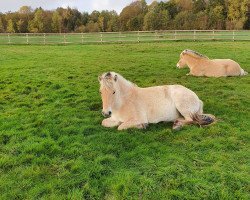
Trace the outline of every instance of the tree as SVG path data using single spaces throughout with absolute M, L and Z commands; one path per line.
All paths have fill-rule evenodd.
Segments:
M 98 24 L 101 31 L 104 32 L 105 31 L 105 27 L 104 18 L 103 16 L 99 16 L 98 20 Z
M 200 30 L 204 30 L 208 29 L 209 18 L 206 12 L 205 11 L 201 11 L 196 14 L 195 29 Z
M 95 23 L 98 22 L 98 19 L 100 15 L 100 12 L 95 10 L 90 14 L 89 18 L 90 20 L 91 21 Z
M 248 2 L 248 9 L 246 15 L 247 16 L 247 20 L 245 24 L 244 25 L 243 29 L 250 29 L 250 2 Z
M 205 0 L 195 0 L 193 3 L 193 11 L 194 13 L 198 13 L 202 11 L 206 10 L 206 4 Z
M 20 19 L 17 23 L 17 26 L 18 32 L 22 33 L 27 32 L 27 24 L 24 20 Z
M 145 0 L 133 0 L 133 2 L 124 7 L 119 16 L 115 11 L 102 10 L 104 11 L 93 11 L 92 13 L 84 12 L 82 13 L 75 9 L 69 7 L 65 8 L 60 7 L 53 11 L 47 10 L 43 10 L 41 7 L 34 10 L 28 6 L 23 6 L 16 12 L 0 13 L 0 32 L 71 32 L 124 31 L 153 30 L 174 29 L 250 29 L 250 0 L 175 0 L 155 1 L 148 6 Z
M 181 11 L 181 12 L 177 14 L 174 20 L 175 25 L 175 29 L 189 30 L 194 29 L 195 29 L 195 23 L 194 23 L 196 20 L 195 14 L 192 13 L 188 11 Z
M 52 30 L 52 12 L 50 11 L 45 11 L 41 8 L 39 8 L 35 10 L 35 12 L 33 20 L 29 21 L 29 23 L 28 28 L 30 32 L 39 33 L 47 32 L 51 32 Z
M 68 27 L 69 30 L 71 31 L 75 31 L 76 28 L 81 25 L 81 17 L 82 17 L 80 12 L 76 9 L 71 9 L 71 14 L 68 21 L 69 22 Z
M 57 11 L 53 12 L 52 19 L 52 28 L 53 32 L 61 33 L 62 31 L 62 18 L 59 13 L 60 12 Z
M 16 31 L 15 30 L 14 23 L 12 19 L 9 19 L 8 21 L 7 28 L 7 32 L 10 33 L 15 33 Z
M 28 24 L 33 15 L 31 7 L 27 6 L 24 6 L 20 7 L 20 8 L 18 12 L 19 16 L 19 18 L 17 22 L 17 26 L 18 32 L 28 32 Z
M 87 12 L 83 12 L 85 13 L 82 13 L 82 17 L 81 21 L 84 26 L 86 26 L 87 22 L 88 24 L 89 18 L 90 18 L 88 13 Z
M 144 20 L 144 30 L 164 30 L 168 28 L 170 17 L 168 11 L 164 9 L 161 5 L 156 2 L 154 2 L 149 6 L 149 10 L 147 14 L 145 15 Z
M 119 17 L 117 13 L 116 12 L 112 12 L 114 13 L 112 14 L 110 19 L 107 24 L 107 31 L 112 32 L 112 31 L 116 32 L 120 30 L 119 25 Z
M 224 9 L 222 5 L 218 5 L 216 6 L 212 9 L 210 11 L 208 15 L 209 15 L 209 19 L 208 28 L 211 29 L 224 29 L 225 25 L 225 18 L 223 12 L 224 14 Z
M 242 29 L 244 25 L 247 21 L 247 15 L 249 0 L 228 0 L 228 13 L 227 28 L 230 29 Z
M 5 30 L 2 18 L 0 16 L 0 33 L 4 33 L 5 31 Z
M 138 0 L 131 3 L 131 4 L 125 7 L 122 11 L 120 15 L 120 20 L 121 28 L 123 31 L 130 30 L 142 30 L 143 28 L 143 19 L 145 15 L 147 12 L 147 5 L 145 1 L 146 0 Z
M 34 16 L 34 18 L 31 22 L 30 20 L 29 27 L 29 31 L 32 32 L 36 33 L 40 32 L 44 32 L 44 29 L 45 25 L 44 27 L 43 14 L 43 10 L 40 8 L 36 10 Z
M 31 13 L 32 12 L 32 8 L 29 6 L 24 6 L 20 7 L 20 8 L 18 12 L 21 14 L 23 14 L 27 15 Z
M 99 32 L 100 31 L 99 26 L 97 22 L 90 21 L 87 25 L 86 27 L 86 31 L 89 32 Z
M 191 0 L 177 0 L 175 1 L 177 6 L 177 7 L 179 11 L 191 11 L 193 8 L 193 1 Z
M 171 19 L 174 19 L 177 14 L 178 14 L 178 10 L 177 5 L 175 2 L 175 0 L 170 0 L 166 2 L 163 2 L 161 1 L 158 6 L 162 9 L 160 10 L 162 10 L 166 9 L 168 12 Z

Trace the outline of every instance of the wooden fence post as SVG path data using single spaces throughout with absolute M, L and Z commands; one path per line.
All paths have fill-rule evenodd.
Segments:
M 233 41 L 235 41 L 235 31 L 233 31 Z
M 44 33 L 43 38 L 44 46 L 46 43 L 46 34 Z
M 101 43 L 103 43 L 103 35 L 104 34 L 100 33 Z
M 119 32 L 119 42 L 123 42 L 121 40 L 121 32 Z
M 139 44 L 140 40 L 139 35 L 139 31 L 138 30 L 137 37 L 137 41 Z
M 10 44 L 11 43 L 10 38 L 10 34 L 8 32 L 8 44 Z
M 81 39 L 82 45 L 84 41 L 83 42 L 84 36 L 83 38 L 83 34 L 82 32 Z
M 26 34 L 26 44 L 29 44 L 28 34 Z
M 66 34 L 64 32 L 64 44 L 66 44 Z
M 193 40 L 196 41 L 196 30 L 194 30 L 193 35 Z
M 177 31 L 175 30 L 174 36 L 174 40 L 178 39 L 177 38 Z

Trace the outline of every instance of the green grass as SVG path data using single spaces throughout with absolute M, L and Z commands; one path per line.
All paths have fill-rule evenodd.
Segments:
M 250 42 L 166 42 L 157 43 L 102 45 L 36 46 L 17 45 L 1 46 L 0 61 L 0 199 L 157 199 L 250 199 L 249 191 L 250 179 L 249 173 L 250 93 L 250 76 L 225 78 L 201 78 L 185 76 L 189 69 L 180 70 L 175 67 L 181 51 L 187 48 L 195 50 L 212 58 L 230 58 L 238 61 L 245 70 L 250 72 Z M 204 128 L 189 126 L 178 132 L 172 132 L 170 123 L 151 124 L 146 130 L 132 129 L 118 132 L 116 128 L 104 128 L 100 124 L 103 119 L 101 112 L 102 105 L 98 90 L 99 86 L 97 78 L 100 73 L 111 70 L 115 71 L 142 87 L 169 84 L 181 84 L 195 91 L 203 101 L 205 112 L 213 114 L 219 119 L 218 123 Z

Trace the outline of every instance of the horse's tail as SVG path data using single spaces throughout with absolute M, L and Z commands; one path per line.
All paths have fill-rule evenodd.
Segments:
M 204 125 L 208 125 L 214 123 L 216 120 L 215 116 L 210 114 L 201 114 L 197 113 L 191 116 L 193 120 L 195 123 L 200 125 L 200 126 Z
M 240 76 L 244 76 L 248 74 L 248 72 L 247 72 L 242 69 L 241 68 Z

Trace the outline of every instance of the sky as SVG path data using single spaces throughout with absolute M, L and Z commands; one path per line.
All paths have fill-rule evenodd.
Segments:
M 50 10 L 55 9 L 58 7 L 66 7 L 68 6 L 72 8 L 76 8 L 80 11 L 84 11 L 91 12 L 94 10 L 114 10 L 120 13 L 123 8 L 127 5 L 131 3 L 133 0 L 0 0 L 0 12 L 4 13 L 10 11 L 17 11 L 22 5 L 30 6 L 33 8 L 41 7 L 44 9 Z M 145 0 L 149 4 L 151 3 L 155 0 Z

